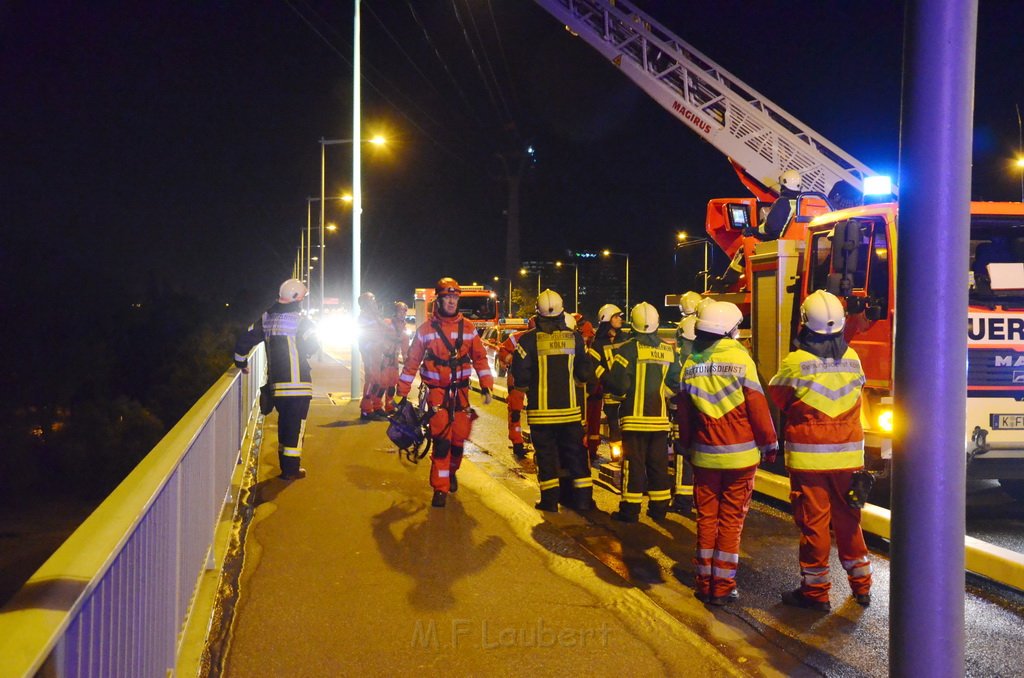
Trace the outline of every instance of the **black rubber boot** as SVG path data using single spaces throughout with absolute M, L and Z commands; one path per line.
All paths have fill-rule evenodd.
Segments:
M 458 485 L 457 476 L 455 471 L 451 471 L 449 477 L 449 481 L 450 485 L 449 492 L 454 494 L 458 489 Z
M 592 511 L 595 507 L 593 500 L 593 486 L 588 487 L 574 488 L 573 504 L 572 508 L 577 511 L 582 512 Z
M 541 491 L 541 500 L 535 504 L 535 508 L 543 511 L 552 512 L 558 512 L 558 504 L 559 488 L 552 488 Z
M 783 604 L 790 606 L 803 608 L 823 612 L 827 612 L 831 610 L 830 602 L 826 601 L 817 601 L 807 597 L 799 587 L 797 589 L 783 593 L 781 597 Z
M 640 503 L 620 502 L 618 510 L 612 513 L 610 517 L 614 520 L 626 523 L 638 523 L 639 517 L 641 507 Z
M 651 501 L 648 506 L 647 513 L 652 520 L 658 521 L 665 520 L 669 504 L 668 500 L 661 500 L 659 501 Z
M 513 443 L 513 454 L 516 459 L 520 460 L 524 459 L 527 455 L 524 444 L 520 443 Z
M 672 498 L 667 510 L 669 512 L 686 516 L 691 514 L 693 509 L 692 496 L 688 495 L 677 495 Z
M 574 507 L 574 486 L 572 478 L 564 475 L 559 478 L 559 484 L 558 503 L 562 506 L 569 508 Z
M 446 500 L 447 494 L 439 490 L 435 490 L 433 496 L 431 504 L 432 507 L 443 508 L 446 504 Z

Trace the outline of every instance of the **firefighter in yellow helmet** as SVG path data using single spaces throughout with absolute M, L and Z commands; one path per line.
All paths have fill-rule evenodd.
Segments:
M 469 394 L 470 378 L 474 369 L 479 379 L 485 405 L 490 403 L 493 378 L 482 341 L 471 322 L 463 318 L 457 306 L 462 289 L 454 278 L 443 277 L 435 285 L 436 299 L 431 317 L 418 328 L 411 343 L 397 387 L 396 406 L 407 397 L 418 372 L 422 382 L 429 388 L 427 396 L 432 415 L 430 421 L 432 443 L 430 483 L 433 489 L 432 507 L 445 507 L 448 494 L 459 489 L 456 473 L 461 464 L 465 442 L 471 433 L 472 421 L 470 415 Z
M 755 471 L 762 457 L 773 460 L 777 452 L 777 438 L 767 401 L 757 375 L 756 366 L 744 347 L 736 339 L 743 316 L 737 306 L 727 302 L 710 302 L 698 312 L 693 352 L 684 363 L 680 388 L 688 397 L 680 401 L 680 441 L 691 453 L 695 472 L 694 499 L 697 512 L 697 528 L 695 594 L 700 600 L 715 605 L 724 605 L 738 599 L 735 576 L 739 562 L 741 531 L 752 497 Z
M 864 436 L 860 420 L 864 375 L 858 355 L 844 340 L 845 313 L 840 299 L 819 289 L 807 297 L 801 306 L 802 326 L 797 338 L 797 349 L 788 354 L 769 385 L 769 395 L 784 417 L 785 462 L 790 477 L 793 517 L 801 533 L 799 553 L 802 586 L 781 596 L 785 604 L 823 611 L 830 610 L 829 594 L 831 583 L 829 560 L 831 542 L 830 527 L 855 601 L 864 606 L 869 606 L 872 569 L 860 524 L 861 510 L 848 503 L 847 498 L 855 473 L 862 471 L 864 464 Z
M 605 391 L 601 379 L 608 369 L 612 350 L 625 342 L 629 338 L 624 326 L 623 310 L 613 304 L 604 304 L 598 311 L 598 326 L 594 337 L 587 351 L 594 365 L 596 381 L 589 388 L 587 399 L 586 431 L 588 452 L 592 463 L 596 461 L 601 438 L 600 427 L 602 411 L 608 426 L 609 442 L 613 445 L 621 445 L 621 431 L 619 425 L 619 408 L 622 398 Z
M 535 455 L 541 499 L 535 506 L 542 511 L 557 512 L 560 494 L 560 472 L 564 471 L 572 484 L 569 501 L 572 508 L 583 512 L 593 508 L 593 485 L 591 471 L 583 440 L 582 417 L 577 385 L 592 380 L 592 367 L 581 336 L 566 326 L 562 298 L 550 288 L 538 294 L 536 327 L 520 337 L 510 368 L 516 388 L 527 394 L 526 409 Z
M 644 494 L 649 495 L 648 514 L 654 520 L 665 519 L 671 496 L 671 482 L 667 468 L 667 448 L 670 425 L 665 395 L 665 385 L 678 384 L 680 367 L 674 347 L 660 339 L 658 335 L 659 315 L 654 306 L 642 301 L 632 309 L 629 319 L 635 336 L 612 351 L 611 366 L 603 381 L 606 390 L 623 397 L 620 412 L 624 460 L 622 497 L 618 509 L 610 516 L 616 520 L 629 523 L 638 522 Z

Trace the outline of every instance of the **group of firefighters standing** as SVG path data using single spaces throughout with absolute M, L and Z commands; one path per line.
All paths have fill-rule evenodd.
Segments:
M 659 312 L 646 301 L 631 308 L 627 335 L 622 310 L 608 303 L 599 310 L 597 331 L 587 341 L 555 291 L 540 292 L 532 325 L 507 344 L 510 407 L 524 402 L 534 448 L 542 511 L 557 511 L 560 504 L 582 512 L 594 509 L 591 462 L 600 441 L 600 411 L 605 410 L 611 440 L 622 439 L 622 497 L 612 519 L 625 523 L 638 523 L 645 494 L 649 518 L 661 522 L 669 511 L 687 514 L 696 509 L 695 589 L 698 599 L 716 606 L 735 601 L 742 527 L 752 499 L 755 472 L 760 462 L 776 460 L 778 439 L 769 406 L 769 397 L 780 410 L 794 519 L 800 531 L 801 586 L 782 595 L 785 604 L 823 611 L 829 610 L 831 528 L 855 601 L 870 605 L 871 568 L 860 524 L 860 509 L 847 500 L 853 475 L 864 467 L 864 436 L 859 419 L 864 375 L 858 356 L 844 339 L 845 311 L 837 297 L 820 290 L 804 300 L 796 345 L 765 389 L 760 382 L 754 362 L 738 337 L 742 314 L 737 306 L 692 293 L 682 295 L 675 346 L 659 338 Z M 438 280 L 432 317 L 418 327 L 406 349 L 404 304 L 396 303 L 392 318 L 380 318 L 372 294 L 360 296 L 360 346 L 366 368 L 366 387 L 360 407 L 362 419 L 382 419 L 391 408 L 404 407 L 417 374 L 425 386 L 430 411 L 432 507 L 445 507 L 448 494 L 458 490 L 457 475 L 474 416 L 469 399 L 471 373 L 476 372 L 486 405 L 495 381 L 480 336 L 459 311 L 460 284 L 448 277 Z M 299 477 L 298 454 L 310 393 L 287 381 L 309 382 L 307 362 L 288 367 L 292 357 L 315 350 L 298 308 L 304 290 L 287 280 L 278 302 L 237 342 L 235 364 L 245 369 L 245 356 L 257 341 L 268 341 L 271 369 L 292 370 L 275 391 L 282 442 L 282 478 Z M 669 475 L 669 437 L 674 429 L 675 479 Z M 303 400 L 293 408 L 283 398 Z M 513 450 L 523 455 L 522 438 Z

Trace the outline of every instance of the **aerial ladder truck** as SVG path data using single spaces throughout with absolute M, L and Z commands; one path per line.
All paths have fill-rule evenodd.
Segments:
M 897 188 L 882 188 L 884 203 L 866 196 L 865 186 L 881 179 L 876 173 L 704 55 L 627 0 L 535 0 L 573 34 L 594 48 L 677 119 L 723 153 L 752 197 L 713 199 L 708 203 L 705 228 L 709 238 L 732 258 L 743 249 L 744 273 L 719 299 L 736 302 L 745 313 L 750 349 L 764 381 L 772 377 L 791 345 L 802 299 L 823 288 L 842 298 L 848 311 L 847 339 L 860 356 L 867 376 L 863 416 L 869 465 L 886 470 L 892 454 L 893 396 L 893 348 L 896 310 Z M 1024 202 L 971 202 L 971 269 L 969 273 L 967 426 L 964 437 L 969 477 L 999 479 L 1006 491 L 1024 502 Z M 777 178 L 785 170 L 797 170 L 803 180 L 793 219 L 778 239 L 762 242 L 749 234 L 778 196 Z M 678 295 L 666 295 L 670 305 Z

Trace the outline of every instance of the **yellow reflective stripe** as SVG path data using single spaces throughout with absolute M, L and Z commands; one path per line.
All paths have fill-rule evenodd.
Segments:
M 542 410 L 547 410 L 548 394 L 548 384 L 547 379 L 548 373 L 547 358 L 543 356 L 538 355 L 537 364 L 538 362 L 538 373 L 539 377 L 538 386 L 538 400 L 537 409 Z
M 785 465 L 796 470 L 826 470 L 859 468 L 864 466 L 864 450 L 841 452 L 795 452 L 788 449 L 785 452 Z
M 541 491 L 556 488 L 559 486 L 560 482 L 559 478 L 557 477 L 551 479 L 540 481 L 539 479 L 539 484 Z
M 554 410 L 527 410 L 527 419 L 530 424 L 545 424 L 568 423 L 578 422 L 582 420 L 582 414 L 579 407 Z
M 646 366 L 642 362 L 638 362 L 636 373 L 636 381 L 634 385 L 634 399 L 632 417 L 627 416 L 622 417 L 623 421 L 643 417 L 644 411 L 646 375 L 647 371 Z
M 627 416 L 620 419 L 620 425 L 622 430 L 635 431 L 670 431 L 671 425 L 667 418 L 660 417 Z
M 668 488 L 664 490 L 649 490 L 648 495 L 650 500 L 655 501 L 669 500 L 671 497 L 671 492 Z
M 298 382 L 301 378 L 299 372 L 299 358 L 295 336 L 287 336 L 287 343 L 289 355 L 290 371 L 290 377 L 293 382 Z
M 692 465 L 704 468 L 729 469 L 746 468 L 758 464 L 760 460 L 760 451 L 755 447 L 750 450 L 717 454 L 698 451 L 694 452 Z
M 593 478 L 589 476 L 584 478 L 577 478 L 573 480 L 573 486 L 576 488 L 584 488 L 593 486 Z

